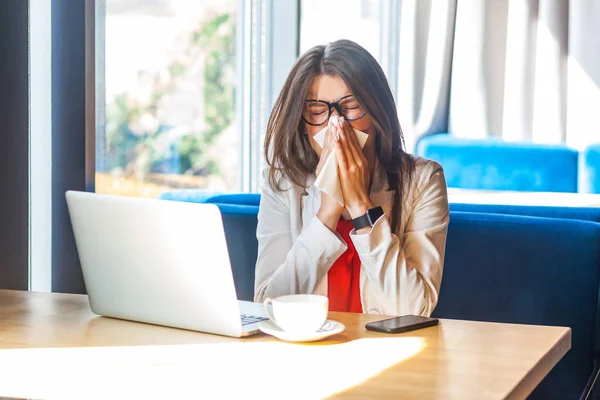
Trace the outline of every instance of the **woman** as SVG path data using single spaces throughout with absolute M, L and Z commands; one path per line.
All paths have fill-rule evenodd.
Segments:
M 445 178 L 439 163 L 404 153 L 402 134 L 392 93 L 382 70 L 375 59 L 362 47 L 348 40 L 340 40 L 324 46 L 316 46 L 301 56 L 292 69 L 275 104 L 268 124 L 265 143 L 266 167 L 258 220 L 257 235 L 259 245 L 256 269 L 255 301 L 287 294 L 311 293 L 329 296 L 330 310 L 384 314 L 429 316 L 436 305 L 440 288 L 449 215 Z M 335 150 L 344 202 L 344 206 L 313 185 L 326 159 Z M 324 127 L 328 127 L 323 149 L 314 138 Z M 367 133 L 368 138 L 361 149 L 353 129 Z

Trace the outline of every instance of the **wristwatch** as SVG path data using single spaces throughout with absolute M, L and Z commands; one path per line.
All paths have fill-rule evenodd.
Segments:
M 368 210 L 364 215 L 358 217 L 353 219 L 352 222 L 355 229 L 357 230 L 361 229 L 365 227 L 372 227 L 379 218 L 384 214 L 383 210 L 381 206 L 377 206 Z

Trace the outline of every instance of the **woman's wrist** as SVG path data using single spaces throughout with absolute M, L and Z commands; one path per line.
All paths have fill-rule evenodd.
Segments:
M 338 223 L 342 213 L 343 209 L 340 211 L 335 210 L 321 206 L 316 215 L 318 219 L 332 231 L 336 231 Z
M 349 207 L 348 206 L 348 210 L 352 219 L 358 218 L 359 217 L 363 215 L 370 209 L 374 207 L 374 206 L 370 199 L 367 197 L 368 198 L 364 199 Z

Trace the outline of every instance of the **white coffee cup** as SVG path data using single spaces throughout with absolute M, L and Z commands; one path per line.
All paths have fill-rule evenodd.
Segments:
M 327 297 L 318 295 L 301 294 L 295 295 L 288 295 L 277 297 L 273 299 L 269 298 L 265 299 L 264 303 L 265 311 L 271 320 L 284 331 L 292 333 L 305 334 L 317 332 L 323 326 L 327 319 L 329 303 Z M 272 303 L 273 313 L 271 313 L 268 307 L 269 303 Z

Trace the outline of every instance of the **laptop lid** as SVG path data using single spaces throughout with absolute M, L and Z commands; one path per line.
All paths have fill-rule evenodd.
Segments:
M 66 197 L 85 283 L 93 312 L 100 315 L 236 337 L 242 336 L 240 315 L 220 210 L 216 205 L 105 195 L 85 192 L 67 191 Z

